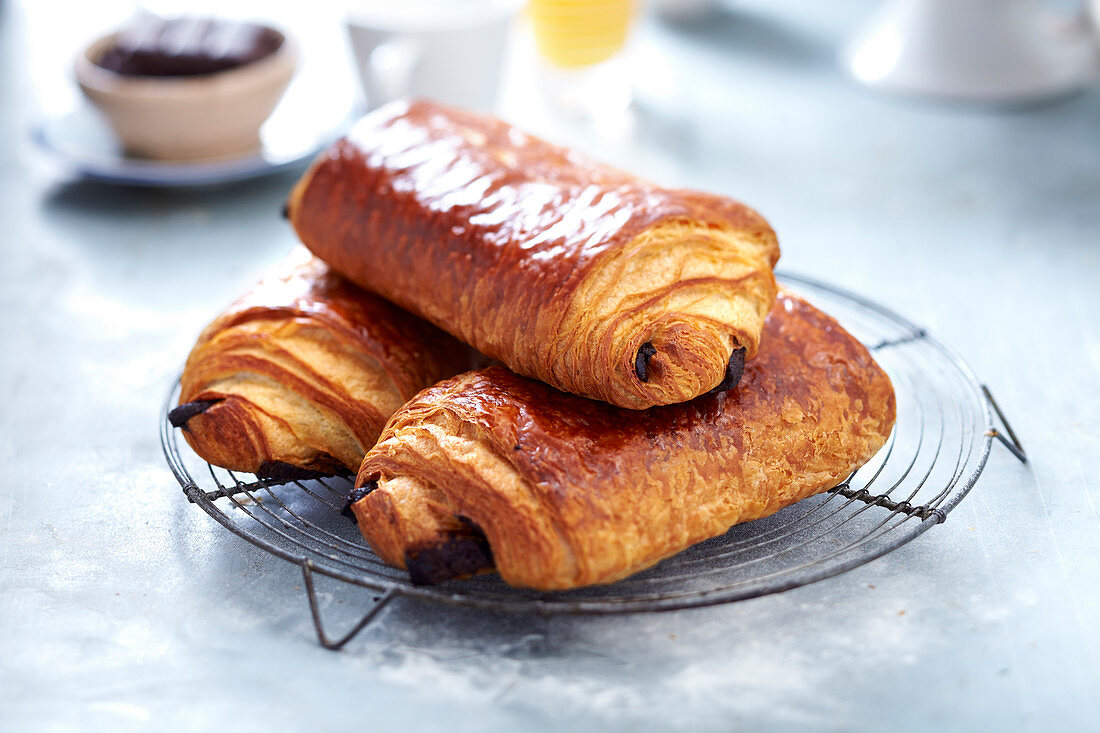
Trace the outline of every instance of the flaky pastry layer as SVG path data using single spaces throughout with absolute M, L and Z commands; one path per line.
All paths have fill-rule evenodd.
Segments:
M 499 120 L 422 101 L 392 103 L 361 120 L 349 135 L 321 155 L 290 195 L 287 212 L 302 242 L 346 277 L 427 319 L 519 373 L 543 380 L 563 390 L 633 409 L 685 401 L 738 378 L 742 361 L 755 355 L 763 322 L 777 292 L 772 269 L 780 253 L 775 234 L 760 214 L 728 198 L 691 191 L 664 189 L 527 135 Z
M 373 445 L 388 417 L 417 391 L 461 370 L 468 361 L 465 349 L 446 334 L 388 302 L 343 280 L 303 248 L 297 248 L 286 261 L 204 330 L 189 357 L 181 380 L 181 406 L 176 412 L 190 446 L 209 463 L 235 470 L 276 474 L 287 466 L 324 473 L 357 469 L 366 450 Z
M 635 412 L 566 394 L 498 367 L 462 374 L 423 391 L 394 415 L 360 467 L 352 507 L 363 535 L 384 561 L 407 569 L 417 582 L 437 582 L 493 566 L 509 584 L 547 590 L 613 582 L 703 540 L 723 533 L 734 524 L 759 518 L 835 485 L 874 455 L 887 439 L 895 419 L 895 396 L 889 380 L 862 345 L 827 316 L 793 295 L 781 293 L 767 320 L 757 357 L 747 367 L 740 386 L 731 392 L 703 396 L 689 403 Z

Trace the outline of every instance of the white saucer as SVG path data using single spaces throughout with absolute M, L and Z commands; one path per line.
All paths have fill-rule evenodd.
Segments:
M 305 163 L 339 135 L 352 119 L 353 105 L 350 100 L 343 106 L 329 104 L 330 109 L 318 110 L 316 106 L 296 104 L 289 94 L 261 129 L 261 148 L 254 153 L 238 157 L 198 161 L 168 162 L 129 157 L 122 151 L 112 131 L 94 107 L 86 103 L 64 115 L 43 121 L 34 128 L 32 134 L 37 144 L 75 174 L 90 179 L 114 183 L 150 187 L 185 187 L 218 184 L 270 175 Z

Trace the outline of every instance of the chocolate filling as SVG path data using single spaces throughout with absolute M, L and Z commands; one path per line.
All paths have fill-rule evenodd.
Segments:
M 746 349 L 743 347 L 733 351 L 728 362 L 724 379 L 714 388 L 708 393 L 715 393 L 729 390 L 737 386 L 742 378 L 744 371 Z
M 492 552 L 484 533 L 476 524 L 464 517 L 458 518 L 470 528 L 471 534 L 457 535 L 451 537 L 439 545 L 405 552 L 405 561 L 411 581 L 416 585 L 433 585 L 464 576 L 493 566 Z
M 658 352 L 650 341 L 642 344 L 638 351 L 635 362 L 635 372 L 638 379 L 643 383 L 648 382 L 649 374 L 648 370 L 649 360 Z
M 284 36 L 273 29 L 254 24 L 221 19 L 197 17 L 161 18 L 147 15 L 120 31 L 109 46 L 95 63 L 104 69 L 128 76 L 176 77 L 212 74 L 244 66 L 271 55 L 284 44 Z
M 357 523 L 354 513 L 351 508 L 352 504 L 358 502 L 378 487 L 377 481 L 369 481 L 360 487 L 355 487 L 348 493 L 347 500 L 340 513 L 346 517 Z
M 256 478 L 278 481 L 308 480 L 328 477 L 334 474 L 330 472 L 325 472 L 302 468 L 280 461 L 265 461 L 255 472 Z
M 195 401 L 182 404 L 172 409 L 167 416 L 170 423 L 173 427 L 187 429 L 186 424 L 189 419 L 194 416 L 202 413 L 222 400 L 213 400 Z

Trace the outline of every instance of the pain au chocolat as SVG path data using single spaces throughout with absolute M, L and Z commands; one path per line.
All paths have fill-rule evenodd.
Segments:
M 760 214 L 729 198 L 691 191 L 664 189 L 528 135 L 499 120 L 425 101 L 398 101 L 373 112 L 319 157 L 290 194 L 286 212 L 302 241 L 341 274 L 430 321 L 516 371 L 569 392 L 634 409 L 677 403 L 738 383 L 745 360 L 756 355 L 763 323 L 777 292 L 772 269 L 780 253 L 775 234 Z
M 731 525 L 767 516 L 790 504 L 836 485 L 880 450 L 895 422 L 895 397 L 890 381 L 865 348 L 829 317 L 793 295 L 781 293 L 766 322 L 757 357 L 747 365 L 739 388 L 676 405 L 635 412 L 571 395 L 497 367 L 462 374 L 421 392 L 392 417 L 378 442 L 365 457 L 349 500 L 361 532 L 382 560 L 408 570 L 414 583 L 434 583 L 493 567 L 511 585 L 548 590 L 612 582 L 647 567 L 699 541 L 724 533 Z
M 465 368 L 469 360 L 465 347 L 429 324 L 344 280 L 300 246 L 259 284 L 213 321 L 201 334 L 188 359 L 181 380 L 180 405 L 168 414 L 173 425 L 183 428 L 186 440 L 200 456 L 212 464 L 272 478 L 299 478 L 356 470 L 391 414 L 418 391 Z

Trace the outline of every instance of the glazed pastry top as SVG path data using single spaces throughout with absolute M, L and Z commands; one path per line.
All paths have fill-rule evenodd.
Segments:
M 422 577 L 447 577 L 437 569 L 424 570 L 424 557 L 436 565 L 463 542 L 476 545 L 481 531 L 498 572 L 511 584 L 544 589 L 565 588 L 616 580 L 741 522 L 756 519 L 834 485 L 872 457 L 887 439 L 895 419 L 895 397 L 890 381 L 865 348 L 832 319 L 797 297 L 781 293 L 768 320 L 758 357 L 748 364 L 737 390 L 705 396 L 688 403 L 635 412 L 570 395 L 498 367 L 462 374 L 421 392 L 394 415 L 361 466 L 356 485 L 370 491 L 352 505 L 364 535 L 383 559 Z
M 722 383 L 733 352 L 745 347 L 747 359 L 755 354 L 762 324 L 776 292 L 771 269 L 779 255 L 777 239 L 765 220 L 753 210 L 724 196 L 662 188 L 526 134 L 497 119 L 422 101 L 391 104 L 362 119 L 348 136 L 323 153 L 287 201 L 290 218 L 304 243 L 349 279 L 417 313 L 517 371 L 568 391 L 636 409 L 685 401 Z M 646 371 L 635 367 L 645 347 L 656 354 Z
M 469 362 L 467 349 L 443 332 L 377 296 L 346 282 L 303 248 L 299 248 L 269 275 L 212 322 L 201 334 L 188 359 L 181 380 L 181 406 L 170 415 L 195 450 L 208 461 L 222 467 L 273 476 L 288 475 L 289 467 L 325 473 L 356 468 L 391 414 L 419 390 L 466 367 Z

